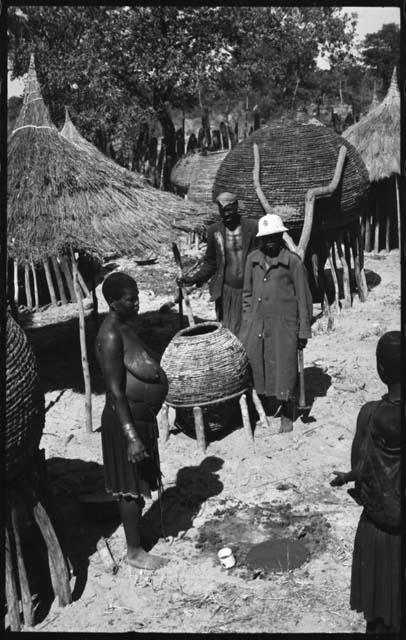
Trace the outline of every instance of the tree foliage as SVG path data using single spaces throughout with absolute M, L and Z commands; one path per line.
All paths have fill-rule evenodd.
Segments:
M 388 24 L 384 24 L 378 32 L 367 34 L 364 38 L 362 55 L 363 61 L 371 70 L 376 78 L 381 81 L 381 90 L 382 98 L 387 91 L 391 80 L 394 66 L 399 68 L 400 60 L 400 27 L 393 22 Z

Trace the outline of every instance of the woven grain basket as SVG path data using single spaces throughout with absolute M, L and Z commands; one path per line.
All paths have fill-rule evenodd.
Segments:
M 369 186 L 368 173 L 360 156 L 353 146 L 332 130 L 326 127 L 287 121 L 278 121 L 258 130 L 231 150 L 217 171 L 213 189 L 213 200 L 224 190 L 235 192 L 239 199 L 241 214 L 256 218 L 265 214 L 255 192 L 252 174 L 254 165 L 253 144 L 258 144 L 260 157 L 260 182 L 270 206 L 288 206 L 293 213 L 284 217 L 285 224 L 290 228 L 300 228 L 303 223 L 306 191 L 311 188 L 326 185 L 332 180 L 341 144 L 347 147 L 347 154 L 340 186 L 332 196 L 318 199 L 316 203 L 315 215 L 322 215 L 327 228 L 336 228 L 346 224 L 357 217 L 366 198 Z
M 189 189 L 190 185 L 191 176 L 195 167 L 199 164 L 200 157 L 198 153 L 191 153 L 179 159 L 173 167 L 171 171 L 170 178 L 172 184 L 180 189 L 186 191 Z
M 190 185 L 188 193 L 188 198 L 194 202 L 211 204 L 213 202 L 212 197 L 213 186 L 218 169 L 228 154 L 229 150 L 224 150 L 200 155 L 199 163 L 194 165 L 190 178 Z
M 6 352 L 6 418 L 5 441 L 5 454 L 7 479 L 23 474 L 26 466 L 32 456 L 37 452 L 44 426 L 45 417 L 44 406 L 44 396 L 40 390 L 35 357 L 24 332 L 8 313 L 7 319 Z
M 162 357 L 161 364 L 167 375 L 169 383 L 169 389 L 166 401 L 171 405 L 177 407 L 186 407 L 207 405 L 224 401 L 238 395 L 248 387 L 249 381 L 249 365 L 247 356 L 243 346 L 230 330 L 225 328 L 218 322 L 203 322 L 193 327 L 189 327 L 178 332 L 167 347 Z

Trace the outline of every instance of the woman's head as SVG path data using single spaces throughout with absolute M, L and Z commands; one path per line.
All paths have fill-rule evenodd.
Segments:
M 383 382 L 388 385 L 392 385 L 400 382 L 401 376 L 401 335 L 400 331 L 390 331 L 381 336 L 378 342 L 376 352 L 378 374 Z
M 110 309 L 117 312 L 120 316 L 126 316 L 131 315 L 139 310 L 139 294 L 136 281 L 130 275 L 120 272 L 115 272 L 108 276 L 103 283 L 102 288 L 103 295 L 109 305 Z

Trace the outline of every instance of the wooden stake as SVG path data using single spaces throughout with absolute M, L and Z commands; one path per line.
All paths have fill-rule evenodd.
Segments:
M 65 256 L 60 259 L 60 262 L 70 294 L 70 298 L 72 302 L 76 302 L 76 296 L 74 287 L 73 283 L 73 279 L 70 271 L 68 262 Z
M 379 253 L 379 248 L 380 224 L 379 209 L 378 202 L 376 202 L 375 213 L 375 223 L 374 244 L 374 252 Z
M 358 290 L 358 294 L 361 302 L 365 302 L 366 298 L 366 292 L 364 288 L 364 283 L 361 276 L 360 257 L 357 248 L 356 236 L 353 230 L 349 232 L 354 264 L 354 268 L 356 281 Z
M 328 250 L 328 261 L 331 273 L 333 279 L 335 296 L 334 302 L 334 306 L 335 310 L 339 313 L 340 312 L 339 295 L 339 288 L 337 275 L 334 264 L 332 256 L 333 244 Z
M 160 423 L 162 427 L 163 431 L 163 440 L 165 444 L 168 441 L 170 433 L 170 429 L 168 413 L 169 413 L 169 407 L 168 405 L 165 401 L 161 408 L 160 419 Z
M 39 309 L 39 298 L 38 287 L 37 276 L 35 266 L 32 260 L 31 260 L 30 264 L 31 268 L 32 276 L 33 277 L 34 289 L 35 309 Z
M 204 454 L 206 450 L 206 445 L 203 414 L 201 407 L 195 406 L 193 407 L 194 421 L 195 430 L 197 445 Z
M 25 565 L 22 550 L 21 541 L 19 532 L 17 512 L 15 503 L 13 502 L 11 509 L 11 518 L 16 551 L 19 580 L 20 586 L 22 607 L 23 611 L 24 623 L 27 627 L 32 627 L 34 623 L 34 618 L 32 598 Z
M 8 529 L 5 527 L 5 590 L 10 630 L 13 631 L 20 631 L 21 627 L 19 602 L 18 597 L 14 573 L 10 539 Z
M 348 265 L 350 286 L 351 296 L 354 289 L 354 276 L 352 272 L 351 257 L 351 245 L 349 237 L 349 234 L 347 230 L 343 230 L 343 237 L 344 251 L 345 259 Z
M 56 306 L 57 305 L 57 301 L 54 287 L 53 285 L 51 273 L 49 265 L 48 259 L 44 259 L 43 263 L 49 292 L 51 301 L 52 304 Z
M 27 307 L 31 310 L 33 306 L 30 286 L 29 272 L 29 268 L 28 263 L 24 264 L 25 286 L 25 290 Z
M 368 213 L 366 214 L 365 225 L 365 241 L 364 243 L 365 251 L 369 252 L 370 250 L 371 236 L 371 221 L 370 214 Z
M 351 307 L 352 300 L 351 296 L 350 277 L 348 264 L 345 258 L 342 245 L 342 239 L 340 234 L 336 242 L 338 256 L 341 263 L 342 268 L 343 272 L 343 287 L 344 301 L 343 305 L 345 309 Z
M 56 534 L 47 513 L 39 501 L 34 506 L 33 511 L 35 520 L 41 532 L 47 547 L 51 579 L 54 593 L 58 598 L 60 606 L 65 606 L 70 603 L 72 599 L 69 581 L 69 575 L 65 560 Z
M 386 220 L 385 239 L 385 248 L 386 252 L 390 252 L 390 224 L 391 220 L 390 211 L 389 211 L 386 216 Z
M 56 277 L 57 285 L 59 296 L 59 298 L 62 304 L 67 304 L 67 299 L 65 294 L 63 282 L 61 273 L 58 262 L 56 258 L 57 257 L 52 256 L 52 258 L 51 258 L 54 271 Z
M 253 402 L 258 414 L 261 427 L 266 428 L 268 427 L 268 420 L 261 401 L 254 387 L 253 386 L 251 390 L 252 398 Z
M 85 319 L 82 298 L 78 281 L 78 272 L 76 260 L 73 251 L 71 256 L 72 264 L 73 280 L 78 307 L 79 319 L 79 325 L 80 341 L 82 366 L 85 390 L 85 407 L 86 429 L 87 433 L 92 433 L 92 408 L 91 387 L 90 376 L 87 353 L 85 329 Z
M 246 394 L 244 392 L 240 398 L 239 402 L 241 411 L 242 418 L 244 430 L 249 441 L 254 444 L 254 435 L 251 427 L 248 409 Z
M 402 258 L 403 248 L 402 246 L 401 248 L 401 219 L 400 202 L 399 183 L 398 181 L 399 179 L 397 175 L 395 175 L 396 196 L 397 208 L 397 214 L 398 236 L 398 242 L 400 258 Z
M 18 308 L 19 299 L 19 295 L 18 274 L 18 265 L 17 260 L 13 259 L 13 276 L 14 296 L 14 300 L 17 307 Z
M 79 284 L 83 292 L 85 298 L 89 298 L 91 294 L 78 268 L 78 278 Z
M 98 324 L 98 318 L 99 320 L 98 311 L 98 301 L 96 291 L 95 265 L 95 261 L 93 258 L 91 263 L 92 271 L 91 269 L 92 287 L 92 297 L 93 305 L 92 314 L 97 328 Z

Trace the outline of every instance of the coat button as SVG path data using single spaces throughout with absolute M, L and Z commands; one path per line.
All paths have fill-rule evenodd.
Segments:
M 258 334 L 258 337 L 261 338 L 262 338 L 262 334 Z
M 265 278 L 264 276 L 264 282 L 268 281 L 267 280 L 266 276 Z
M 262 300 L 262 299 L 260 296 L 258 299 L 258 302 L 261 302 Z

